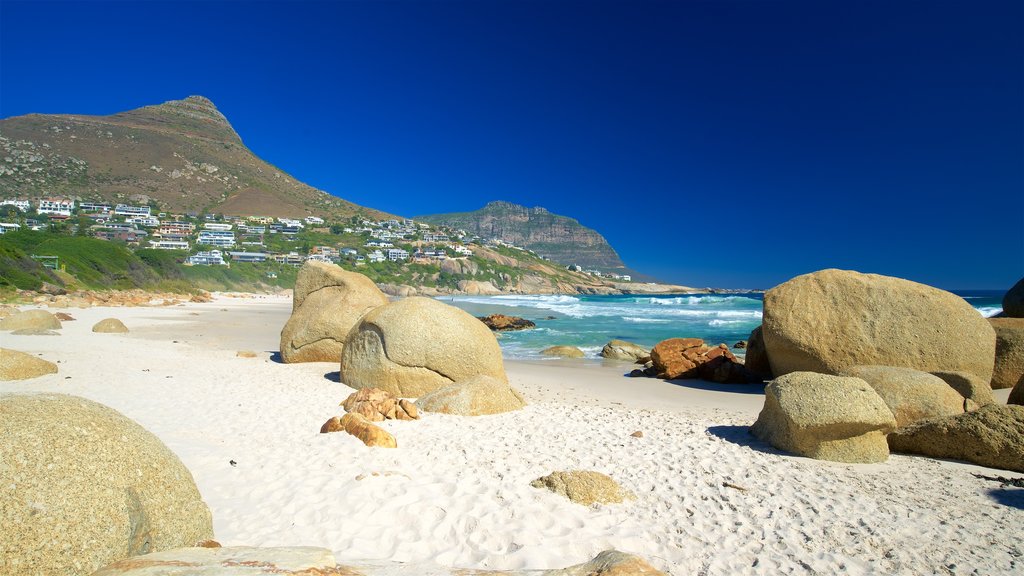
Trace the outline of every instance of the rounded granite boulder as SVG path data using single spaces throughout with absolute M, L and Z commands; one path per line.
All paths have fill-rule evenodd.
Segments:
M 158 438 L 115 410 L 83 398 L 59 394 L 0 394 L 0 503 L 0 525 L 4 533 L 0 541 L 0 574 L 22 574 L 71 576 L 86 575 L 108 564 L 135 555 L 193 545 L 213 537 L 211 516 L 191 475 L 179 459 Z
M 844 375 L 859 378 L 868 383 L 879 395 L 893 413 L 898 427 L 903 427 L 926 418 L 941 417 L 964 413 L 965 398 L 939 377 L 931 374 L 907 368 L 883 366 L 854 366 L 846 370 Z
M 54 314 L 46 311 L 37 309 L 16 312 L 10 315 L 0 319 L 0 330 L 9 331 L 24 329 L 33 330 L 40 330 L 61 329 L 61 323 Z
M 1008 317 L 1019 318 L 1024 318 L 1024 278 L 1021 278 L 1004 296 L 1002 302 L 1003 313 Z
M 1024 318 L 990 318 L 988 320 L 996 332 L 996 351 L 994 369 L 991 384 L 992 389 L 999 389 L 1012 388 L 1024 373 Z
M 92 332 L 97 333 L 128 333 L 129 331 L 122 321 L 116 318 L 106 318 L 96 323 L 92 328 Z
M 650 350 L 632 342 L 617 339 L 613 339 L 606 344 L 602 349 L 600 353 L 601 357 L 609 359 L 630 361 L 635 362 L 650 356 Z
M 776 376 L 798 371 L 838 374 L 850 366 L 861 365 L 901 366 L 926 372 L 949 371 L 969 371 L 987 382 L 991 380 L 995 353 L 995 333 L 987 320 L 962 298 L 945 291 L 899 278 L 830 269 L 795 277 L 765 293 L 762 330 L 769 362 Z
M 418 397 L 442 387 L 480 375 L 490 376 L 507 383 L 500 347 L 491 330 L 476 318 L 459 309 L 430 298 L 411 297 L 375 308 L 362 317 L 347 337 L 341 356 L 340 373 L 342 382 L 353 388 L 379 388 L 401 397 Z
M 565 358 L 582 358 L 586 355 L 582 350 L 575 346 L 561 345 L 557 345 L 546 348 L 539 353 L 545 356 Z
M 320 262 L 306 262 L 299 271 L 293 294 L 293 312 L 281 331 L 280 344 L 281 360 L 286 363 L 311 362 L 336 362 L 340 359 L 346 337 L 353 327 L 367 311 L 390 302 L 387 297 L 368 277 L 358 273 L 343 270 L 337 265 Z
M 8 349 L 0 348 L 0 381 L 24 380 L 38 377 L 44 375 L 58 372 L 58 366 L 53 363 L 23 352 Z
M 526 405 L 522 395 L 513 389 L 503 380 L 481 375 L 468 380 L 451 384 L 426 394 L 417 400 L 416 405 L 419 409 L 428 412 L 467 416 L 478 416 L 502 413 L 520 409 Z

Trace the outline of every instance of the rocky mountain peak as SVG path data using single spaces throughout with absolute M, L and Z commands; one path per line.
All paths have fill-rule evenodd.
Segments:
M 228 120 L 210 99 L 199 95 L 192 95 L 180 100 L 171 100 L 161 104 L 148 106 L 115 115 L 113 117 L 143 123 L 149 125 L 156 124 L 168 129 L 176 130 L 187 136 L 196 136 L 219 141 L 240 144 L 241 139 Z

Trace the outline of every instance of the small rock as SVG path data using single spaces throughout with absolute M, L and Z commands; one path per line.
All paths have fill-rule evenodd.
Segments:
M 397 442 L 391 434 L 379 427 L 372 424 L 362 416 L 358 414 L 347 413 L 341 418 L 340 423 L 345 432 L 360 439 L 364 444 L 370 447 L 397 448 Z
M 733 345 L 733 349 L 746 349 L 748 345 L 748 342 L 744 340 L 740 340 Z
M 107 318 L 96 323 L 92 328 L 92 332 L 97 333 L 128 333 L 129 331 L 127 327 L 119 320 L 115 318 Z
M 597 503 L 607 504 L 614 503 L 620 503 L 627 499 L 635 499 L 635 495 L 631 492 L 622 488 L 610 477 L 600 472 L 580 470 L 570 470 L 568 471 L 556 471 L 549 475 L 537 479 L 531 482 L 531 486 L 538 488 L 545 488 L 563 496 L 573 502 L 587 506 Z
M 573 346 L 566 346 L 561 345 L 557 346 L 553 346 L 541 351 L 540 353 L 545 356 L 568 358 L 581 358 L 585 356 L 584 352 L 578 348 Z
M 405 399 L 400 400 L 390 393 L 384 390 L 375 388 L 365 388 L 352 393 L 340 405 L 349 413 L 359 414 L 371 421 L 382 421 L 387 419 L 406 420 L 414 420 L 419 419 L 418 411 L 415 405 Z
M 641 431 L 635 431 L 629 436 L 636 438 L 640 438 L 644 436 L 644 433 Z
M 245 358 L 257 358 L 257 353 L 253 351 L 245 350 L 236 352 L 236 357 Z
M 477 318 L 493 331 L 516 331 L 535 328 L 536 324 L 529 320 L 523 318 L 498 314 L 494 314 L 487 316 Z

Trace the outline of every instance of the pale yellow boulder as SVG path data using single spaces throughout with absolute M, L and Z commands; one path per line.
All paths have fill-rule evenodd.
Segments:
M 898 427 L 906 426 L 922 419 L 960 414 L 964 412 L 965 398 L 940 378 L 931 374 L 907 368 L 883 366 L 856 366 L 846 369 L 843 375 L 859 378 L 868 383 L 879 395 L 893 413 Z
M 10 331 L 22 329 L 38 330 L 61 329 L 61 323 L 54 314 L 43 310 L 26 310 L 15 312 L 0 319 L 0 330 L 5 331 Z
M 129 331 L 127 327 L 119 319 L 113 318 L 107 318 L 96 323 L 92 328 L 92 332 L 97 333 L 128 333 Z
M 281 332 L 280 344 L 281 360 L 286 363 L 309 362 L 336 362 L 340 359 L 345 340 L 352 328 L 365 313 L 374 308 L 388 303 L 388 298 L 371 280 L 362 274 L 346 271 L 336 265 L 322 262 L 306 262 L 300 270 L 293 293 L 293 312 Z
M 1024 318 L 990 318 L 988 320 L 996 332 L 996 349 L 994 369 L 991 384 L 992 389 L 1012 388 L 1024 373 Z
M 544 349 L 539 353 L 545 356 L 567 358 L 581 358 L 585 356 L 584 352 L 577 347 L 564 345 L 557 345 Z
M 468 380 L 448 385 L 426 394 L 417 400 L 416 404 L 422 411 L 467 416 L 478 416 L 502 413 L 520 409 L 526 405 L 522 395 L 510 387 L 507 382 L 488 376 L 477 376 Z
M 31 379 L 44 375 L 58 372 L 58 366 L 53 363 L 23 352 L 8 349 L 0 348 L 0 380 L 7 381 Z
M 635 499 L 635 495 L 631 492 L 624 489 L 608 475 L 595 471 L 581 470 L 555 471 L 531 482 L 531 486 L 538 488 L 544 488 L 568 498 L 572 502 L 586 506 L 596 503 L 608 504 L 615 503 L 620 503 L 627 499 Z
M 490 376 L 507 382 L 500 348 L 491 330 L 473 316 L 459 309 L 430 298 L 411 297 L 372 309 L 356 324 L 345 342 L 340 365 L 341 381 L 353 388 L 380 388 L 401 397 L 418 397 L 444 386 L 480 375 Z

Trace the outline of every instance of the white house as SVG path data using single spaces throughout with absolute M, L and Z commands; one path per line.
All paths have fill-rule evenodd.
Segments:
M 203 224 L 203 228 L 206 230 L 219 231 L 229 231 L 233 229 L 233 224 L 229 223 L 208 222 Z
M 309 224 L 321 225 L 325 223 L 324 219 L 316 216 L 308 216 L 303 220 Z
M 227 231 L 218 231 L 204 230 L 199 233 L 197 240 L 197 244 L 203 244 L 212 246 L 225 247 L 229 248 L 234 247 L 236 242 L 234 233 Z
M 208 252 L 199 252 L 191 256 L 187 259 L 187 263 L 193 265 L 228 265 L 223 259 L 223 253 L 218 250 L 212 250 Z
M 63 217 L 70 217 L 74 207 L 74 201 L 66 199 L 40 199 L 38 202 L 37 212 L 41 214 L 48 214 L 52 216 Z
M 0 222 L 0 234 L 4 234 L 4 233 L 17 231 L 21 226 L 16 223 L 10 223 Z
M 23 212 L 27 212 L 31 208 L 31 204 L 29 200 L 6 199 L 1 201 L 0 200 L 0 205 L 9 205 L 13 206 L 17 208 Z
M 400 249 L 388 249 L 387 252 L 387 258 L 391 261 L 404 261 L 409 259 L 409 254 L 406 250 Z
M 139 216 L 126 219 L 126 222 L 130 222 L 136 224 L 146 227 L 156 227 L 160 226 L 160 220 L 154 217 L 150 216 Z
M 137 206 L 117 204 L 114 211 L 115 215 L 126 216 L 151 216 L 151 208 L 148 206 Z
M 367 259 L 372 263 L 381 262 L 385 261 L 388 258 L 379 250 L 375 250 L 375 251 L 367 255 Z
M 109 205 L 90 202 L 83 202 L 79 204 L 79 211 L 82 212 L 92 213 L 105 212 L 111 212 L 111 206 Z
M 171 240 L 151 240 L 149 243 L 151 248 L 167 250 L 189 250 L 190 246 L 187 241 Z

